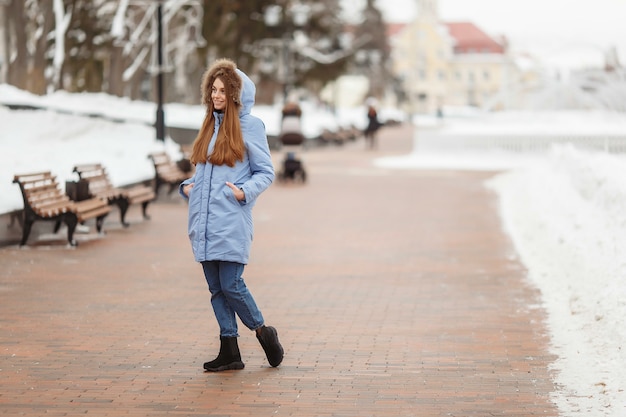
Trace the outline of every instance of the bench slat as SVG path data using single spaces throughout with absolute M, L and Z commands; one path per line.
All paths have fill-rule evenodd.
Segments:
M 172 161 L 168 154 L 164 152 L 149 153 L 149 157 L 152 161 L 155 169 L 155 194 L 158 195 L 158 191 L 161 185 L 166 184 L 170 186 L 170 193 L 174 190 L 176 186 L 186 179 L 188 179 L 192 174 L 182 170 L 176 162 Z
M 92 196 L 101 198 L 109 204 L 117 204 L 120 209 L 121 222 L 125 226 L 129 226 L 125 221 L 125 214 L 129 205 L 136 203 L 142 204 L 144 218 L 148 218 L 146 212 L 147 204 L 154 199 L 154 193 L 151 187 L 143 185 L 138 185 L 128 189 L 127 188 L 115 187 L 112 183 L 106 170 L 100 163 L 95 164 L 84 164 L 75 166 L 73 171 L 77 173 L 80 178 L 87 181 L 89 193 Z
M 142 202 L 146 201 L 153 200 L 155 196 L 154 191 L 149 187 L 145 187 L 135 187 L 125 190 L 124 194 L 133 202 Z
M 108 214 L 111 210 L 110 206 L 104 202 L 104 205 L 91 205 L 85 208 L 81 209 L 76 213 L 79 223 L 89 219 L 103 215 Z
M 108 205 L 106 201 L 99 198 L 93 198 L 91 199 L 85 200 L 77 202 L 73 202 L 74 208 L 73 206 L 73 211 L 77 213 L 81 213 L 86 212 L 93 209 L 103 207 Z

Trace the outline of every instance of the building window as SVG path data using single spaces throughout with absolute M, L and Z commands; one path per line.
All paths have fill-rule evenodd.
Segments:
M 445 81 L 446 79 L 446 72 L 443 70 L 439 70 L 438 73 L 438 79 L 441 81 Z
M 487 81 L 490 79 L 490 74 L 488 70 L 484 70 L 483 73 L 483 78 L 486 82 Z

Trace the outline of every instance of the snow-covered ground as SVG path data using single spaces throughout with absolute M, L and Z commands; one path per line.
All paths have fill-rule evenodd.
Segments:
M 556 381 L 562 386 L 554 396 L 563 416 L 626 416 L 626 241 L 626 157 L 600 153 L 581 152 L 571 147 L 558 147 L 544 158 L 530 165 L 502 174 L 487 184 L 500 195 L 500 206 L 505 228 L 512 238 L 521 260 L 528 268 L 529 278 L 541 291 L 545 306 L 549 314 L 548 321 L 555 351 L 559 357 L 555 365 L 559 373 Z
M 553 348 L 558 357 L 555 365 L 558 389 L 552 396 L 563 416 L 626 416 L 626 353 L 622 348 L 626 336 L 626 156 L 579 150 L 565 144 L 543 153 L 521 154 L 501 152 L 418 152 L 410 155 L 378 159 L 375 164 L 389 168 L 502 170 L 484 185 L 499 195 L 504 230 L 511 236 L 521 260 L 528 269 L 529 281 L 541 290 L 544 306 L 548 313 Z M 173 154 L 179 153 L 178 146 L 169 139 L 162 143 L 154 140 L 154 129 L 148 125 L 154 119 L 153 103 L 139 103 L 99 94 L 70 95 L 61 92 L 45 97 L 35 97 L 0 84 L 0 102 L 22 103 L 84 113 L 102 114 L 112 119 L 132 120 L 127 124 L 48 111 L 11 111 L 0 106 L 0 214 L 23 207 L 18 186 L 11 183 L 13 174 L 50 169 L 61 181 L 77 179 L 70 173 L 75 163 L 102 162 L 107 168 L 115 184 L 122 185 L 151 178 L 154 170 L 146 155 L 151 151 L 164 149 Z M 606 121 L 615 119 L 591 117 L 586 113 L 569 114 L 543 124 L 542 134 L 547 135 L 553 130 L 582 125 L 590 132 L 607 130 Z M 338 111 L 337 117 L 312 107 L 307 109 L 311 129 L 334 124 L 363 124 L 363 109 Z M 195 106 L 170 105 L 166 109 L 168 124 L 196 127 L 202 117 L 202 109 Z M 477 134 L 479 126 L 496 125 L 486 116 L 479 123 L 466 119 L 446 119 L 447 129 Z M 278 130 L 278 108 L 258 107 L 254 110 L 265 122 L 269 134 Z M 498 126 L 502 134 L 524 115 L 499 115 L 513 119 Z M 615 129 L 621 132 L 622 126 L 617 121 Z

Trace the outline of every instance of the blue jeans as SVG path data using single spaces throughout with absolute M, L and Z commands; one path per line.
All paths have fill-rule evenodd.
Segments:
M 205 277 L 211 293 L 211 302 L 220 330 L 220 337 L 239 337 L 235 314 L 240 318 L 243 324 L 251 330 L 255 330 L 264 324 L 264 319 L 242 277 L 245 265 L 236 262 L 216 261 L 203 261 L 202 265 Z

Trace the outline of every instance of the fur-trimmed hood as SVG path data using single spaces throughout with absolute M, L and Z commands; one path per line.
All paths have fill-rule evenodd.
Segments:
M 202 85 L 202 102 L 210 108 L 210 92 L 215 76 L 219 73 L 226 86 L 227 94 L 231 94 L 238 99 L 239 119 L 246 150 L 242 160 L 236 160 L 234 166 L 223 165 L 215 165 L 208 161 L 196 164 L 194 175 L 180 184 L 179 194 L 188 201 L 188 232 L 195 260 L 199 262 L 220 260 L 245 264 L 248 262 L 253 235 L 252 209 L 261 193 L 268 188 L 275 178 L 274 168 L 263 121 L 251 113 L 256 89 L 254 83 L 229 60 L 220 60 L 210 67 L 204 75 Z M 207 151 L 209 155 L 215 144 L 223 118 L 214 113 L 215 126 Z M 245 200 L 237 201 L 233 192 L 226 184 L 228 181 L 244 191 Z M 194 186 L 188 196 L 183 192 L 184 186 L 193 182 Z
M 240 114 L 249 114 L 255 101 L 256 88 L 254 84 L 244 72 L 238 69 L 234 62 L 225 58 L 218 60 L 206 70 L 203 76 L 201 87 L 202 99 L 202 103 L 208 107 L 211 99 L 211 89 L 215 79 L 219 77 L 225 84 L 228 92 L 237 106 Z

